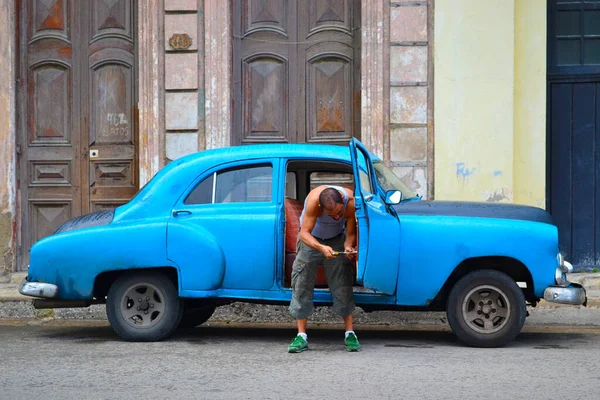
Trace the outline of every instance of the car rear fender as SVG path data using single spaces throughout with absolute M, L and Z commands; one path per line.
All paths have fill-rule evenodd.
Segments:
M 225 258 L 224 253 L 212 234 L 205 229 L 197 225 L 191 225 L 173 220 L 168 224 L 167 241 L 167 258 L 179 266 L 180 274 L 181 290 L 212 290 L 221 288 L 225 274 Z

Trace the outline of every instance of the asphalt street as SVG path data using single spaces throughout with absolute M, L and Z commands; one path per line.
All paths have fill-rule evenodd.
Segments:
M 119 340 L 105 321 L 32 321 L 2 319 L 0 323 L 0 399 L 280 399 L 460 399 L 596 399 L 600 389 L 600 326 L 526 326 L 520 336 L 507 347 L 496 349 L 476 349 L 462 346 L 446 326 L 366 327 L 358 333 L 363 349 L 358 353 L 344 352 L 340 327 L 314 326 L 309 332 L 310 351 L 299 354 L 288 354 L 285 350 L 295 331 L 290 327 L 267 324 L 213 324 L 181 332 L 168 341 L 156 343 L 129 343 Z

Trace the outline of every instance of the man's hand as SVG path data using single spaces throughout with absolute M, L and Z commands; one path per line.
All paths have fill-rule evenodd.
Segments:
M 321 251 L 325 256 L 328 259 L 335 259 L 336 257 L 336 252 L 329 246 L 322 245 Z
M 346 253 L 347 258 L 351 260 L 351 261 L 355 261 L 357 256 L 356 251 L 356 249 L 350 245 L 345 244 L 344 250 L 347 254 Z M 353 254 L 350 254 L 351 253 Z

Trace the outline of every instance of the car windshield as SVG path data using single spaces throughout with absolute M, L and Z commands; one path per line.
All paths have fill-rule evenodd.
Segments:
M 381 162 L 375 162 L 373 163 L 378 183 L 384 191 L 394 190 L 398 190 L 402 192 L 402 201 L 413 199 L 420 197 L 411 190 L 388 168 Z

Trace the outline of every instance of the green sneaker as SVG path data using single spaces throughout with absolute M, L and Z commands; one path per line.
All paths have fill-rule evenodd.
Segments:
M 308 350 L 308 344 L 307 342 L 303 337 L 298 335 L 293 339 L 291 343 L 288 347 L 288 352 L 291 353 L 298 353 L 303 351 Z
M 354 333 L 350 333 L 345 339 L 345 349 L 350 352 L 355 352 L 360 350 L 360 345 L 358 340 L 355 334 Z

